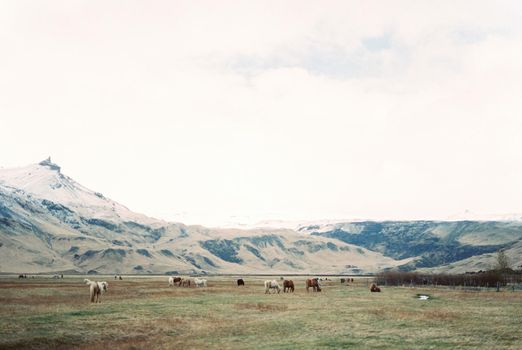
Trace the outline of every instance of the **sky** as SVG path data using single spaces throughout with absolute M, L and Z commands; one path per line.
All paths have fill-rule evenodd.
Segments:
M 67 176 L 139 212 L 168 220 L 210 225 L 267 220 L 371 219 L 443 219 L 464 213 L 491 214 L 522 213 L 522 1 L 275 1 L 6 1 L 0 2 L 0 167 L 25 166 L 51 156 Z

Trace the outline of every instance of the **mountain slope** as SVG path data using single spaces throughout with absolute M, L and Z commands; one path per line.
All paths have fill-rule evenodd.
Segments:
M 334 238 L 343 242 L 358 245 L 396 259 L 413 258 L 410 262 L 400 267 L 404 270 L 412 270 L 418 268 L 430 268 L 444 265 L 481 255 L 493 253 L 501 249 L 507 249 L 522 241 L 522 222 L 478 221 L 457 221 L 453 222 L 431 221 L 392 221 L 380 222 L 366 221 L 351 223 L 338 223 L 324 227 L 312 226 L 302 227 L 301 231 L 308 232 L 315 236 Z M 520 257 L 514 256 L 516 264 Z
M 286 228 L 228 229 L 213 229 L 167 222 L 136 213 L 97 192 L 87 189 L 62 173 L 60 167 L 48 159 L 37 164 L 15 169 L 0 169 L 0 272 L 46 272 L 75 271 L 79 273 L 262 273 L 286 274 L 291 273 L 365 273 L 394 268 L 409 270 L 421 268 L 450 270 L 481 269 L 493 259 L 494 252 L 503 248 L 512 259 L 514 266 L 522 265 L 522 223 L 494 221 L 487 222 L 469 221 L 443 222 L 434 221 L 332 222 L 309 223 L 294 230 Z
M 367 272 L 396 266 L 405 262 L 386 257 L 381 254 L 327 238 L 309 236 L 285 229 L 258 229 L 254 230 L 214 229 L 166 222 L 135 213 L 120 204 L 82 186 L 61 173 L 60 167 L 48 160 L 19 169 L 0 169 L 0 272 L 33 272 L 66 271 L 112 273 L 202 273 L 206 272 L 223 273 L 293 273 L 299 272 L 322 273 L 340 273 Z

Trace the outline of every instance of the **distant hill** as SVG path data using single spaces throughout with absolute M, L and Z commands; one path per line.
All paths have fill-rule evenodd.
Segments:
M 339 223 L 308 223 L 295 229 L 284 228 L 228 229 L 213 229 L 163 221 L 137 213 L 99 193 L 86 188 L 61 172 L 61 167 L 47 159 L 39 163 L 15 169 L 0 169 L 0 272 L 31 273 L 45 272 L 112 273 L 234 273 L 239 274 L 272 273 L 276 274 L 307 273 L 311 274 L 332 273 L 346 274 L 375 272 L 395 268 L 406 270 L 425 269 L 452 271 L 478 270 L 494 263 L 494 252 L 504 248 L 515 266 L 522 265 L 522 223 L 517 221 L 458 221 L 452 222 L 418 221 L 357 222 Z
M 443 266 L 451 264 L 458 266 L 457 262 L 467 260 L 467 265 L 470 270 L 494 268 L 494 260 L 491 255 L 501 249 L 507 251 L 514 259 L 514 264 L 518 264 L 521 260 L 517 248 L 522 242 L 522 222 L 476 221 L 456 221 L 452 222 L 430 221 L 391 221 L 379 222 L 365 221 L 367 222 L 338 223 L 328 228 L 321 227 L 319 231 L 303 228 L 313 235 L 323 237 L 334 238 L 343 242 L 360 246 L 395 259 L 403 259 L 412 258 L 410 262 L 399 267 L 403 270 L 414 270 L 420 268 L 443 268 L 448 271 L 452 269 Z M 489 257 L 487 267 L 484 263 L 485 256 Z M 483 262 L 473 266 L 474 260 Z

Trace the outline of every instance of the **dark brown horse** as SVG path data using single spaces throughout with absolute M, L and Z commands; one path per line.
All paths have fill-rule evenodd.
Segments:
M 311 286 L 313 290 L 315 292 L 321 292 L 321 287 L 320 289 L 319 283 L 317 278 L 313 278 L 311 279 L 307 279 L 306 282 L 306 289 L 308 293 Z
M 190 287 L 191 285 L 191 280 L 189 279 L 182 279 L 181 282 L 180 282 L 183 287 Z
M 240 286 L 244 286 L 245 284 L 243 279 L 238 279 L 237 281 L 237 285 Z
M 381 289 L 374 283 L 373 283 L 370 288 L 370 291 L 373 292 L 381 292 Z
M 288 292 L 292 292 L 293 293 L 295 288 L 294 287 L 294 282 L 291 280 L 284 280 L 283 285 L 283 289 L 284 293 Z
M 174 277 L 173 279 L 173 283 L 177 283 L 179 287 L 180 285 L 181 287 L 182 279 L 181 277 Z

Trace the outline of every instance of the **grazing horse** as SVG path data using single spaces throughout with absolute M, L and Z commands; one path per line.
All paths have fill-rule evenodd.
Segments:
M 171 277 L 173 276 L 169 277 L 168 282 L 169 280 L 169 287 L 172 286 L 174 286 L 175 283 L 177 283 L 179 287 L 181 284 L 182 278 L 178 277 Z
M 373 283 L 370 288 L 370 291 L 373 292 L 381 292 L 381 289 L 374 283 Z
M 291 280 L 284 280 L 283 285 L 283 289 L 284 293 L 288 292 L 292 292 L 293 293 L 295 288 L 294 287 L 294 282 Z
M 274 289 L 274 294 L 276 289 L 278 294 L 279 294 L 281 290 L 281 289 L 277 281 L 275 280 L 267 280 L 264 282 L 265 290 L 265 294 L 270 294 L 270 289 Z
M 309 292 L 309 288 L 312 287 L 314 293 L 315 292 L 321 292 L 321 289 L 317 278 L 313 278 L 311 279 L 307 279 L 306 282 L 306 288 L 307 292 Z
M 191 282 L 190 279 L 182 279 L 182 281 L 180 282 L 183 287 L 189 287 L 191 286 Z
M 341 278 L 340 280 L 341 284 L 344 284 L 346 280 L 344 279 L 346 278 Z
M 84 281 L 88 286 L 89 284 L 90 294 L 90 302 L 93 303 L 97 303 L 101 302 L 100 299 L 101 290 L 99 282 L 91 281 L 88 279 L 84 279 Z
M 240 286 L 244 286 L 245 284 L 243 279 L 238 279 L 237 281 L 237 285 Z
M 108 291 L 108 283 L 105 281 L 101 281 L 103 282 L 97 282 L 98 285 L 100 289 L 101 294 L 103 294 Z
M 207 280 L 205 279 L 194 278 L 194 282 L 197 288 L 198 287 L 207 287 Z

